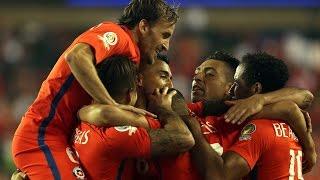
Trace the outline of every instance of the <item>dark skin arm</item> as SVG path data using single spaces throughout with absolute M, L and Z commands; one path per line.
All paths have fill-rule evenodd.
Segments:
M 310 106 L 313 100 L 313 95 L 310 91 L 302 89 L 294 88 L 282 88 L 282 89 L 275 91 L 263 94 L 256 94 L 248 98 L 231 101 L 226 101 L 226 104 L 232 106 L 225 115 L 226 122 L 236 123 L 240 124 L 246 120 L 249 117 L 257 113 L 262 110 L 263 106 L 274 103 L 282 101 L 292 101 L 297 104 L 300 108 L 304 109 Z
M 209 180 L 220 180 L 233 179 L 237 179 L 244 176 L 250 172 L 250 168 L 247 163 L 246 160 L 237 154 L 232 152 L 227 152 L 222 158 L 210 145 L 206 140 L 201 131 L 199 123 L 196 119 L 191 118 L 185 121 L 189 128 L 192 133 L 196 143 L 194 147 L 190 150 L 191 154 L 192 160 L 196 165 L 198 172 L 203 175 L 202 179 Z

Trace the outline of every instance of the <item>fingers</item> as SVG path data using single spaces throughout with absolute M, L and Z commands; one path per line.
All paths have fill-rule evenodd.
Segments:
M 241 120 L 241 117 L 245 114 L 247 110 L 245 109 L 240 109 L 239 111 L 235 111 L 237 112 L 232 114 L 234 115 L 230 117 L 230 120 L 232 124 L 233 124 L 237 123 L 240 118 Z
M 169 92 L 168 97 L 171 98 L 178 92 L 176 90 L 172 90 L 174 91 Z
M 253 115 L 248 111 L 245 112 L 247 113 L 244 113 L 240 119 L 241 120 L 238 120 L 237 124 L 240 125 L 241 124 L 249 118 L 249 116 Z
M 302 111 L 304 115 L 307 126 L 308 132 L 311 133 L 312 133 L 312 125 L 311 118 L 308 112 L 306 111 Z
M 165 87 L 162 89 L 162 93 L 163 95 L 167 94 L 169 88 L 167 87 Z
M 232 100 L 234 101 L 227 100 L 229 101 L 225 101 L 225 104 L 230 106 L 234 105 L 239 101 L 237 100 Z
M 143 115 L 147 115 L 155 118 L 157 117 L 156 115 L 150 112 L 143 109 L 137 108 L 132 106 L 126 105 L 119 105 L 118 107 L 124 110 L 130 111 L 135 113 Z

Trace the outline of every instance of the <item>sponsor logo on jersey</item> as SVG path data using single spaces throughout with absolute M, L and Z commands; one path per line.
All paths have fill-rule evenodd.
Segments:
M 128 131 L 129 136 L 130 136 L 136 132 L 137 130 L 137 128 L 136 127 L 128 126 L 117 126 L 113 128 L 116 128 L 114 129 L 120 132 L 124 132 Z
M 251 138 L 251 134 L 255 132 L 256 130 L 256 125 L 252 123 L 251 123 L 247 125 L 242 129 L 241 134 L 239 138 L 239 141 L 248 140 L 252 139 Z
M 80 180 L 84 180 L 85 179 L 85 175 L 82 169 L 78 166 L 74 168 L 73 171 L 74 176 L 76 176 L 76 178 Z
M 110 50 L 110 46 L 116 45 L 117 41 L 118 43 L 118 38 L 116 34 L 117 33 L 111 32 L 107 32 L 105 33 L 101 36 L 102 35 L 98 35 L 98 39 L 100 39 L 103 43 L 106 49 L 109 50 Z

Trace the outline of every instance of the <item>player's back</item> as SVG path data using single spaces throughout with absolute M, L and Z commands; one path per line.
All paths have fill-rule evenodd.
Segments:
M 259 177 L 266 179 L 287 179 L 291 180 L 298 179 L 303 179 L 302 174 L 302 149 L 299 143 L 297 138 L 290 127 L 290 126 L 283 122 L 279 121 L 261 120 L 256 120 L 263 124 L 263 128 L 267 128 L 266 132 L 268 132 L 271 134 L 266 134 L 266 136 L 270 136 L 271 140 L 269 148 L 262 155 L 260 160 L 257 164 L 258 172 Z
M 79 155 L 81 164 L 85 172 L 88 179 L 102 179 L 106 180 L 121 179 L 133 179 L 136 172 L 135 158 L 150 158 L 151 154 L 151 140 L 146 130 L 142 128 L 129 126 L 105 127 L 98 127 L 86 123 L 82 123 L 76 128 L 76 132 L 74 138 L 74 146 Z M 147 118 L 148 121 L 151 128 L 155 129 L 160 127 L 160 123 L 152 118 Z
M 266 180 L 281 179 L 290 179 L 288 180 L 302 179 L 302 149 L 298 142 L 298 140 L 289 126 L 284 122 L 276 120 L 258 119 L 250 122 L 242 129 L 241 134 L 237 142 L 229 150 L 234 151 L 243 157 L 247 162 L 252 170 L 255 166 L 258 179 Z

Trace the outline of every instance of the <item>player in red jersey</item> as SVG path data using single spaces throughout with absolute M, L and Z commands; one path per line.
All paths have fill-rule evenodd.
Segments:
M 70 179 L 75 178 L 72 172 L 77 164 L 71 163 L 66 151 L 69 151 L 69 145 L 70 138 L 75 126 L 76 113 L 83 105 L 90 104 L 91 98 L 103 104 L 118 105 L 111 97 L 98 78 L 95 66 L 108 57 L 115 55 L 122 55 L 128 57 L 137 64 L 139 65 L 141 57 L 150 57 L 145 59 L 151 59 L 157 52 L 169 49 L 169 41 L 174 30 L 177 19 L 176 9 L 171 7 L 162 0 L 157 1 L 149 0 L 132 0 L 124 12 L 118 23 L 108 22 L 104 22 L 90 29 L 79 36 L 60 57 L 47 78 L 43 83 L 40 89 L 38 96 L 34 102 L 23 117 L 21 122 L 13 138 L 12 149 L 13 160 L 18 168 L 27 173 L 28 176 L 33 179 L 42 179 L 46 178 L 53 179 Z M 144 113 L 146 112 L 129 106 L 119 105 L 120 108 L 131 109 L 132 111 Z
M 189 123 L 196 141 L 196 147 L 200 147 L 197 155 L 200 159 L 209 158 L 210 159 L 204 167 L 205 177 L 209 179 L 213 177 L 217 179 L 238 179 L 248 174 L 255 165 L 258 172 L 258 179 L 302 179 L 302 173 L 301 158 L 302 154 L 301 147 L 297 142 L 297 140 L 289 126 L 282 122 L 275 120 L 255 120 L 250 122 L 242 129 L 240 137 L 234 145 L 224 154 L 222 159 L 215 151 L 208 148 L 208 144 L 201 134 L 198 123 Z M 235 76 L 235 82 L 232 87 L 232 92 L 234 92 L 234 97 L 239 98 L 245 98 L 255 94 L 269 92 L 283 87 L 288 77 L 286 66 L 282 61 L 263 53 L 245 56 L 242 63 L 237 69 Z M 314 149 L 314 144 L 307 144 L 313 140 L 303 142 L 305 154 L 311 161 L 305 163 L 305 172 L 310 171 L 315 162 L 316 156 Z M 312 139 L 310 133 L 299 133 L 307 135 L 301 139 Z M 224 139 L 224 137 L 219 138 Z
M 193 96 L 193 100 L 199 99 L 206 100 L 216 100 L 220 105 L 219 101 L 224 101 L 224 97 L 228 94 L 228 89 L 232 84 L 234 71 L 238 64 L 236 60 L 233 64 L 230 58 L 223 57 L 227 55 L 225 55 L 218 53 L 212 57 L 213 59 L 208 60 L 197 70 L 199 74 L 195 77 L 196 83 L 192 84 L 198 86 L 199 91 L 204 91 L 204 93 L 200 92 L 201 93 L 196 92 Z M 191 165 L 190 158 L 190 154 L 186 153 L 177 156 L 171 156 L 171 158 L 165 159 L 161 165 L 162 171 L 162 177 L 166 179 L 174 179 L 174 177 L 182 177 L 185 179 L 192 179 L 198 178 L 196 173 Z M 222 146 L 226 146 L 230 143 L 225 140 L 220 144 L 219 138 L 214 138 L 213 129 L 217 124 L 213 124 L 216 120 L 217 117 L 212 117 L 210 116 L 206 117 L 207 113 L 202 114 L 202 109 L 201 104 L 195 103 L 197 104 L 190 104 L 189 107 L 194 110 L 198 110 L 197 112 L 200 117 L 204 117 L 202 126 L 203 132 L 206 136 L 210 137 L 209 144 L 210 142 L 209 148 L 214 148 L 222 153 L 223 149 Z M 294 96 L 290 97 L 287 96 L 286 98 L 291 98 L 300 104 L 304 104 L 303 99 L 310 94 L 302 90 L 292 89 L 284 89 L 284 91 L 291 91 Z M 220 129 L 224 132 L 229 132 L 226 130 L 231 130 L 226 122 L 224 122 L 223 118 L 218 118 L 223 120 L 224 126 L 223 124 L 215 129 Z M 215 68 L 213 76 L 203 76 L 205 71 L 213 70 L 211 69 Z M 265 94 L 267 96 L 273 97 L 279 93 L 283 94 L 283 90 L 282 90 L 275 93 Z M 124 124 L 133 124 L 135 120 L 131 119 Z M 218 89 L 225 86 L 227 88 Z M 208 158 L 201 162 L 204 163 Z M 208 86 L 204 89 L 203 86 Z M 114 122 L 109 122 L 109 123 L 114 124 Z M 108 122 L 103 122 L 107 124 Z M 216 92 L 221 91 L 223 92 Z
M 186 126 L 176 113 L 171 109 L 171 99 L 175 92 L 173 91 L 167 94 L 168 86 L 161 92 L 155 91 L 156 95 L 149 95 L 148 108 L 157 114 L 164 127 L 160 129 L 160 125 L 159 121 L 153 119 L 147 118 L 150 128 L 146 129 L 132 126 L 99 127 L 82 122 L 77 128 L 74 142 L 75 148 L 79 155 L 81 163 L 87 175 L 88 179 L 132 179 L 135 172 L 135 163 L 134 158 L 148 158 L 163 155 L 175 154 L 186 151 L 192 147 L 193 143 L 193 139 L 190 132 Z M 126 58 L 115 57 L 103 63 L 98 70 L 99 77 L 106 86 L 112 97 L 121 103 L 135 105 L 137 98 L 137 87 L 135 81 L 137 81 L 137 73 L 136 75 L 134 64 Z M 93 104 L 83 107 L 79 112 L 79 118 L 88 121 L 100 121 L 105 119 L 106 110 L 110 110 L 109 105 Z M 145 118 L 143 116 L 135 115 L 139 118 Z M 173 99 L 173 108 L 175 103 Z

